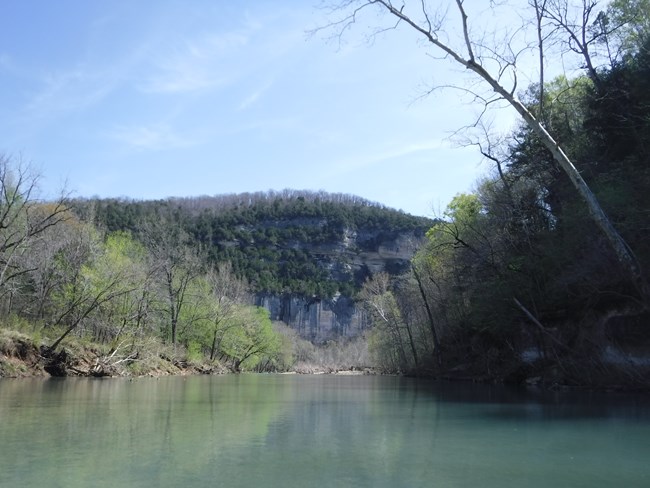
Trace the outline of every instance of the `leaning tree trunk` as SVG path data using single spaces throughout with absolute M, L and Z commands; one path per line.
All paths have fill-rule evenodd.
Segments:
M 549 151 L 566 174 L 586 205 L 590 216 L 606 238 L 620 263 L 632 279 L 646 305 L 650 304 L 650 291 L 642 269 L 636 257 L 633 252 L 607 216 L 593 193 L 577 169 L 559 145 L 540 122 L 520 101 L 515 98 L 487 74 L 483 68 L 472 62 L 470 67 L 490 83 L 494 90 L 502 96 L 514 107 L 534 133 L 539 137 L 542 143 Z
M 466 13 L 463 6 L 463 0 L 456 0 L 456 4 L 461 15 L 462 21 L 462 28 L 467 54 L 467 58 L 460 55 L 458 51 L 441 41 L 432 29 L 430 21 L 427 28 L 420 25 L 401 10 L 394 6 L 390 1 L 380 0 L 374 2 L 367 2 L 380 4 L 401 21 L 408 25 L 424 36 L 428 42 L 441 50 L 454 61 L 475 73 L 490 85 L 494 92 L 504 98 L 521 116 L 534 133 L 539 137 L 542 143 L 551 153 L 554 159 L 568 176 L 571 182 L 585 203 L 592 219 L 606 238 L 621 265 L 633 281 L 646 307 L 650 304 L 650 289 L 637 259 L 625 241 L 615 228 L 601 207 L 598 201 L 578 171 L 559 145 L 544 127 L 526 107 L 476 60 L 471 41 Z
M 436 358 L 438 366 L 441 367 L 442 365 L 442 359 L 440 347 L 440 343 L 436 328 L 435 323 L 431 309 L 423 286 L 418 272 L 416 266 L 412 262 L 412 270 L 418 286 L 421 296 L 423 300 L 429 321 L 430 329 L 432 334 L 432 338 L 434 343 L 434 354 Z

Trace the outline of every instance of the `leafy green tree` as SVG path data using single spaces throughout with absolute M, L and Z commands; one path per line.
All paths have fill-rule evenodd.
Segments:
M 99 321 L 102 325 L 97 332 L 112 342 L 111 355 L 118 346 L 124 334 L 130 338 L 141 337 L 146 333 L 151 333 L 153 328 L 150 315 L 153 298 L 153 285 L 148 263 L 149 256 L 143 245 L 133 239 L 129 233 L 123 232 L 116 232 L 106 236 L 104 253 L 95 262 L 93 266 L 97 279 L 115 274 L 121 277 L 119 286 L 124 292 L 99 307 Z
M 230 329 L 239 325 L 236 316 L 241 307 L 250 302 L 250 296 L 249 287 L 245 280 L 235 277 L 231 263 L 222 263 L 208 273 L 207 278 L 211 286 L 211 322 L 208 328 L 209 332 L 206 343 L 209 344 L 209 354 L 210 360 L 214 360 L 221 347 L 221 343 Z
M 156 279 L 162 312 L 166 326 L 165 333 L 174 347 L 176 346 L 179 326 L 179 320 L 186 304 L 187 293 L 190 285 L 202 275 L 202 263 L 198 250 L 187 247 L 187 235 L 171 215 L 153 222 L 149 222 L 143 230 L 145 245 L 152 256 L 152 271 Z
M 243 369 L 253 369 L 263 357 L 271 358 L 281 354 L 282 341 L 278 333 L 274 331 L 267 311 L 261 308 L 248 306 L 249 307 L 240 307 L 237 316 L 232 319 L 237 322 L 237 326 L 230 329 L 225 336 L 222 342 L 222 348 L 224 352 L 232 361 L 232 366 L 235 371 L 239 371 Z
M 614 0 L 608 5 L 606 10 L 600 14 L 593 28 L 600 34 L 599 40 L 604 46 L 614 66 L 643 50 L 650 37 L 650 0 Z
M 177 336 L 177 340 L 181 343 L 185 345 L 188 351 L 194 351 L 197 356 L 204 349 L 204 345 L 213 321 L 213 307 L 210 283 L 206 276 L 200 275 L 187 282 L 182 302 L 182 306 L 179 308 Z
M 88 322 L 95 312 L 108 303 L 132 291 L 134 284 L 129 282 L 127 276 L 130 272 L 119 266 L 114 269 L 115 256 L 106 250 L 96 230 L 88 224 L 77 227 L 77 232 L 65 250 L 57 258 L 65 278 L 54 294 L 55 309 L 52 326 L 63 326 L 63 331 L 48 348 L 49 352 L 54 352 L 62 341 L 73 331 Z

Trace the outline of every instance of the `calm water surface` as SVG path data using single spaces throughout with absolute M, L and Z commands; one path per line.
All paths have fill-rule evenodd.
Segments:
M 90 379 L 0 380 L 0 487 L 273 487 L 650 487 L 650 403 L 648 397 L 590 393 L 546 393 L 462 384 L 437 384 L 396 377 L 258 375 L 231 375 L 216 377 L 141 379 Z

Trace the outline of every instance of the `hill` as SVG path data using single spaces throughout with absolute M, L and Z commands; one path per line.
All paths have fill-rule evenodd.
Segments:
M 363 318 L 356 309 L 354 298 L 366 279 L 381 270 L 396 275 L 408 269 L 411 258 L 423 240 L 426 232 L 436 222 L 427 218 L 413 216 L 352 195 L 285 190 L 281 192 L 265 192 L 146 201 L 119 199 L 76 200 L 72 206 L 82 218 L 90 219 L 110 232 L 127 231 L 142 239 L 147 228 L 162 221 L 171 228 L 182 229 L 188 245 L 200 250 L 207 264 L 230 262 L 236 275 L 250 284 L 257 303 L 268 309 L 273 319 L 281 320 L 299 330 L 302 336 L 317 341 L 348 335 L 357 335 L 363 327 Z

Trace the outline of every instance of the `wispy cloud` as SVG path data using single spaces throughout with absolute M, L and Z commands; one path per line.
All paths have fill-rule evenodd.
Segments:
M 113 89 L 114 85 L 106 80 L 102 81 L 102 77 L 97 73 L 93 73 L 82 68 L 75 68 L 70 70 L 47 74 L 43 80 L 43 87 L 24 108 L 29 117 L 47 117 L 52 115 L 82 110 L 103 100 Z
M 99 105 L 114 92 L 129 82 L 135 69 L 141 64 L 143 59 L 147 59 L 150 46 L 146 42 L 132 47 L 127 55 L 120 56 L 112 61 L 104 61 L 98 64 L 92 56 L 68 66 L 59 67 L 44 73 L 32 74 L 28 72 L 23 75 L 39 86 L 31 95 L 31 99 L 22 108 L 22 117 L 29 122 L 37 120 L 44 120 L 75 112 L 79 112 Z
M 270 81 L 265 84 L 254 91 L 241 102 L 238 108 L 239 111 L 245 110 L 256 103 L 262 96 L 272 85 L 274 81 Z
M 186 137 L 176 132 L 167 125 L 155 125 L 151 126 L 121 126 L 116 128 L 108 133 L 108 137 L 112 139 L 137 149 L 154 151 L 194 146 L 200 142 L 193 138 Z
M 140 87 L 143 92 L 156 94 L 167 93 L 184 93 L 196 91 L 208 88 L 214 88 L 218 86 L 227 84 L 227 79 L 219 77 L 196 67 L 197 66 L 182 61 L 166 67 L 166 72 L 161 76 L 157 76 L 150 79 Z
M 376 165 L 384 162 L 407 157 L 420 153 L 428 152 L 451 147 L 447 141 L 434 140 L 433 141 L 412 143 L 401 145 L 394 144 L 382 151 L 368 154 L 360 157 L 350 157 L 334 163 L 328 170 L 339 175 L 346 174 L 355 171 L 369 168 Z
M 204 35 L 191 40 L 178 41 L 176 45 L 159 56 L 154 62 L 154 73 L 139 87 L 144 93 L 186 93 L 200 90 L 217 88 L 227 84 L 232 80 L 234 74 L 231 69 L 226 68 L 228 58 L 247 45 L 249 37 L 246 31 Z

